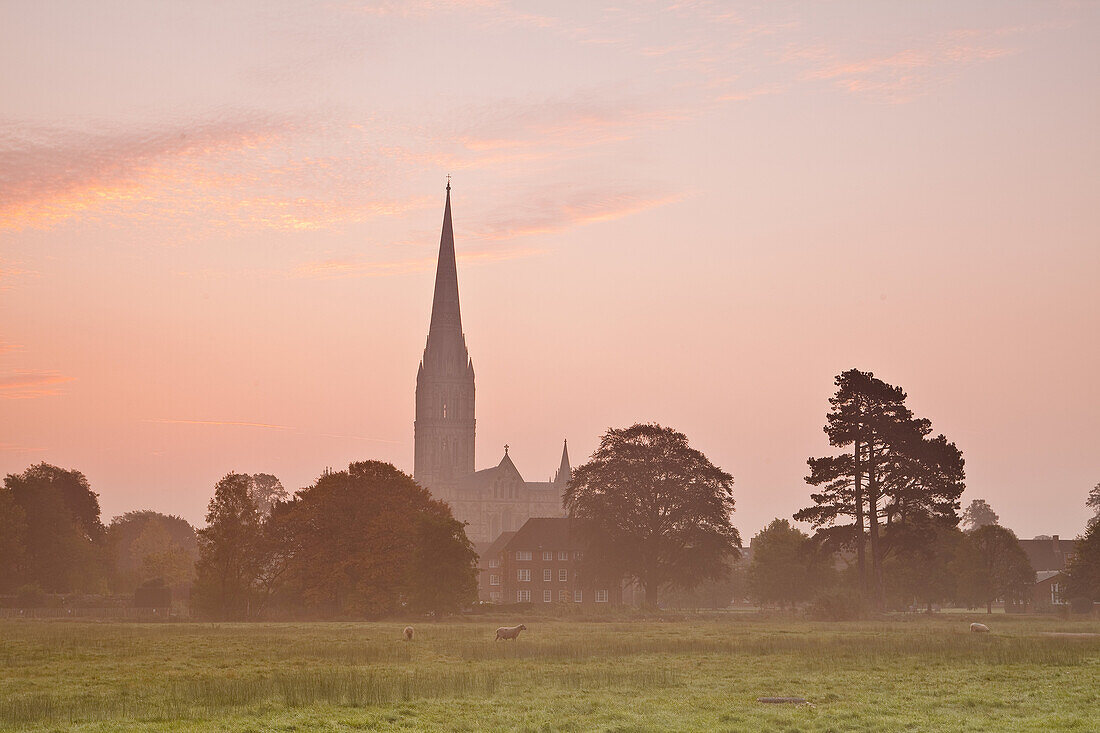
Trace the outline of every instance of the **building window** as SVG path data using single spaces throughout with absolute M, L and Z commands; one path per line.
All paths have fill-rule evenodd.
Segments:
M 558 561 L 568 561 L 569 557 L 568 551 L 558 551 Z
M 568 575 L 569 571 L 565 568 L 561 568 L 558 572 L 558 578 L 559 582 L 568 582 Z
M 516 551 L 516 561 L 529 561 L 532 559 L 532 555 L 531 551 Z
M 500 559 L 490 559 L 488 562 L 488 568 L 498 568 L 500 565 Z
M 542 556 L 542 561 L 553 561 L 553 551 L 543 551 Z
M 490 602 L 501 602 L 503 599 L 503 593 L 499 591 L 494 591 L 490 592 Z
M 523 582 L 529 582 L 531 579 L 531 573 L 530 569 L 518 569 L 517 572 L 517 580 Z
M 530 602 L 531 598 L 530 591 L 528 590 L 519 590 L 516 597 L 518 602 Z
M 583 592 L 579 589 L 574 591 L 573 600 L 578 603 L 582 602 L 583 596 Z
M 500 580 L 501 580 L 499 575 L 490 575 L 490 586 L 498 586 L 501 584 Z
M 576 551 L 573 553 L 574 559 L 575 560 L 581 560 L 582 558 L 582 554 L 580 551 Z
M 543 582 L 552 582 L 552 570 L 548 568 L 543 570 Z
M 608 590 L 597 590 L 595 593 L 595 602 L 600 603 L 604 603 L 608 602 Z
M 566 590 L 558 590 L 558 602 L 569 602 L 569 592 Z
M 543 590 L 543 603 L 552 603 L 552 591 L 548 590 Z

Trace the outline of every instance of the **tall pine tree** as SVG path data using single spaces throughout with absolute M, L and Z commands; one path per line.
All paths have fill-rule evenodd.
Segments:
M 915 417 L 905 403 L 907 396 L 902 388 L 891 385 L 869 373 L 851 369 L 836 376 L 837 391 L 831 399 L 824 430 L 832 446 L 846 450 L 842 454 L 809 459 L 810 474 L 805 480 L 819 490 L 811 494 L 813 505 L 794 514 L 796 520 L 810 522 L 816 529 L 815 539 L 830 546 L 855 549 L 861 590 L 881 606 L 884 602 L 883 561 L 893 549 L 932 540 L 931 524 L 954 526 L 958 523 L 958 498 L 964 489 L 962 453 L 942 435 L 930 439 L 931 425 L 928 420 Z M 869 570 L 866 554 L 870 552 Z

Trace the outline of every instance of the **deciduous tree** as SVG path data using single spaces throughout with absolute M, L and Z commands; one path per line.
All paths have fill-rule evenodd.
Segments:
M 671 586 L 690 588 L 707 579 L 720 578 L 726 571 L 726 559 L 737 556 L 740 538 L 731 521 L 734 504 L 731 475 L 711 463 L 702 453 L 690 447 L 684 434 L 656 424 L 636 424 L 628 428 L 607 430 L 591 460 L 575 469 L 565 493 L 564 504 L 587 548 L 583 559 L 584 571 L 592 577 L 615 583 L 625 577 L 639 582 L 645 591 L 646 605 L 656 606 L 659 590 Z
M 957 593 L 959 600 L 970 606 L 985 605 L 988 613 L 992 613 L 992 603 L 999 598 L 1008 603 L 1018 603 L 1026 601 L 1029 591 L 1035 580 L 1035 572 L 1013 531 L 990 523 L 962 536 L 959 542 L 954 567 L 957 578 Z
M 748 571 L 748 581 L 750 596 L 758 603 L 791 606 L 811 599 L 818 589 L 826 585 L 833 579 L 834 573 L 827 555 L 822 554 L 809 540 L 809 536 L 789 523 L 786 519 L 775 519 L 751 540 L 752 556 Z
M 1100 600 L 1100 520 L 1090 523 L 1085 533 L 1075 541 L 1073 556 L 1067 564 L 1067 598 L 1071 600 L 1078 598 L 1085 598 L 1095 601 Z
M 244 618 L 249 614 L 255 583 L 263 563 L 262 516 L 250 496 L 251 479 L 247 474 L 229 473 L 215 485 L 215 493 L 209 504 L 206 518 L 207 526 L 198 531 L 199 559 L 196 565 L 196 578 L 192 592 L 192 603 L 202 612 L 220 618 Z
M 998 524 L 999 516 L 992 508 L 985 499 L 973 499 L 961 516 L 964 528 L 969 531 L 974 530 L 983 526 Z
M 63 469 L 44 463 L 28 467 L 22 474 L 10 474 L 3 480 L 7 495 L 22 514 L 22 558 L 19 571 L 21 582 L 35 584 L 48 591 L 61 592 L 101 590 L 104 577 L 104 550 L 105 530 L 101 522 L 98 495 L 92 490 L 86 477 L 80 471 Z

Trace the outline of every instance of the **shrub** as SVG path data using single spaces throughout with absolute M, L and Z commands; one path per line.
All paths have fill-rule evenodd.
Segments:
M 1077 596 L 1070 599 L 1069 604 L 1071 612 L 1075 614 L 1087 614 L 1092 612 L 1093 608 L 1093 603 L 1090 598 L 1083 596 Z
M 856 592 L 845 589 L 835 589 L 819 593 L 813 600 L 807 610 L 809 617 L 816 620 L 829 621 L 855 620 L 865 617 L 867 613 L 867 609 L 863 600 Z
M 51 605 L 49 596 L 41 587 L 36 584 L 27 584 L 18 589 L 16 595 L 16 606 L 22 608 L 42 608 Z

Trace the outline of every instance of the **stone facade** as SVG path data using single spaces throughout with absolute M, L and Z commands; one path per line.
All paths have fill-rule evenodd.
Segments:
M 553 480 L 544 482 L 526 482 L 509 457 L 507 445 L 503 457 L 497 466 L 475 472 L 475 376 L 462 329 L 454 242 L 451 215 L 450 188 L 448 184 L 436 275 L 432 313 L 425 350 L 417 372 L 414 432 L 414 478 L 437 498 L 449 503 L 456 518 L 467 523 L 467 536 L 475 543 L 493 542 L 502 532 L 518 530 L 530 517 L 563 517 L 562 495 L 571 475 L 567 447 L 563 447 L 561 463 Z

